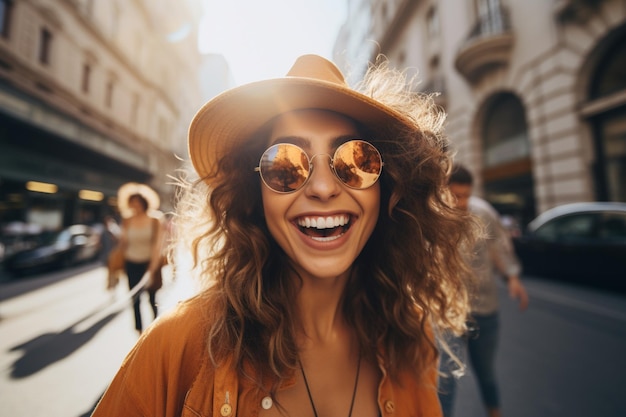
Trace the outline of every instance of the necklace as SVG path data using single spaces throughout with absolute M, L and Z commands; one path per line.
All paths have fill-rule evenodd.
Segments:
M 354 386 L 348 417 L 351 417 L 357 389 L 359 377 L 360 369 L 361 357 L 361 353 L 359 350 L 357 369 Z M 305 385 L 309 398 L 315 417 L 319 417 L 318 416 L 309 386 L 305 373 L 303 366 L 299 359 L 300 366 Z

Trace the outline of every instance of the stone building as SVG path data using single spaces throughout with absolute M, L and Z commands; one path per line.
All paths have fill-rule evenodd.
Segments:
M 356 80 L 380 52 L 388 57 L 392 65 L 416 73 L 421 81 L 416 87 L 417 91 L 441 93 L 436 100 L 449 113 L 446 131 L 454 143 L 458 160 L 467 165 L 477 178 L 477 191 L 490 201 L 503 213 L 514 215 L 524 224 L 540 212 L 563 203 L 595 200 L 626 201 L 626 0 L 349 0 L 349 16 L 335 47 L 335 56 Z
M 100 221 L 104 215 L 115 212 L 117 187 L 128 181 L 147 182 L 161 193 L 163 210 L 171 209 L 172 186 L 170 177 L 182 165 L 179 157 L 186 158 L 186 135 L 190 119 L 203 102 L 199 73 L 202 58 L 197 51 L 197 29 L 202 10 L 200 0 L 177 1 L 175 8 L 169 0 L 0 0 L 0 224 L 15 221 L 39 224 L 45 228 L 58 228 L 72 223 Z

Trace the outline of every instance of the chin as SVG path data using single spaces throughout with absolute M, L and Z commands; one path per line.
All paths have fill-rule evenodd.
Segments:
M 352 267 L 354 261 L 351 262 L 326 259 L 319 262 L 304 262 L 295 268 L 301 273 L 312 278 L 321 279 L 333 279 L 348 275 L 349 272 Z

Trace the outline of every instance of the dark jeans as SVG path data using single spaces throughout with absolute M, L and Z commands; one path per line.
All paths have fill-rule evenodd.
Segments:
M 497 350 L 499 330 L 499 317 L 497 313 L 484 316 L 473 315 L 474 322 L 469 325 L 476 329 L 470 332 L 469 336 L 461 338 L 447 337 L 447 342 L 455 354 L 463 361 L 462 350 L 466 346 L 470 364 L 475 374 L 483 403 L 487 408 L 494 409 L 500 408 L 499 390 L 495 370 L 495 358 Z M 451 375 L 454 370 L 454 364 L 446 353 L 441 351 L 441 370 L 444 374 L 439 380 L 439 398 L 442 405 L 444 417 L 451 417 L 452 415 L 457 382 L 455 377 Z
M 141 280 L 148 268 L 150 262 L 137 263 L 126 260 L 125 263 L 125 270 L 128 277 L 129 289 L 134 288 Z M 141 295 L 143 290 L 137 292 L 133 299 L 133 305 L 135 321 L 135 329 L 140 332 L 143 330 L 140 305 Z M 148 290 L 149 299 L 152 309 L 154 318 L 157 318 L 158 311 L 156 301 L 156 291 L 152 290 Z

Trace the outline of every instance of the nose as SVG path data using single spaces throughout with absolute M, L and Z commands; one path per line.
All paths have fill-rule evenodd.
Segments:
M 324 201 L 336 196 L 341 190 L 341 185 L 338 179 L 333 172 L 330 164 L 331 160 L 331 156 L 327 154 L 316 154 L 311 159 L 312 171 L 305 187 L 305 194 L 309 197 L 318 199 Z

